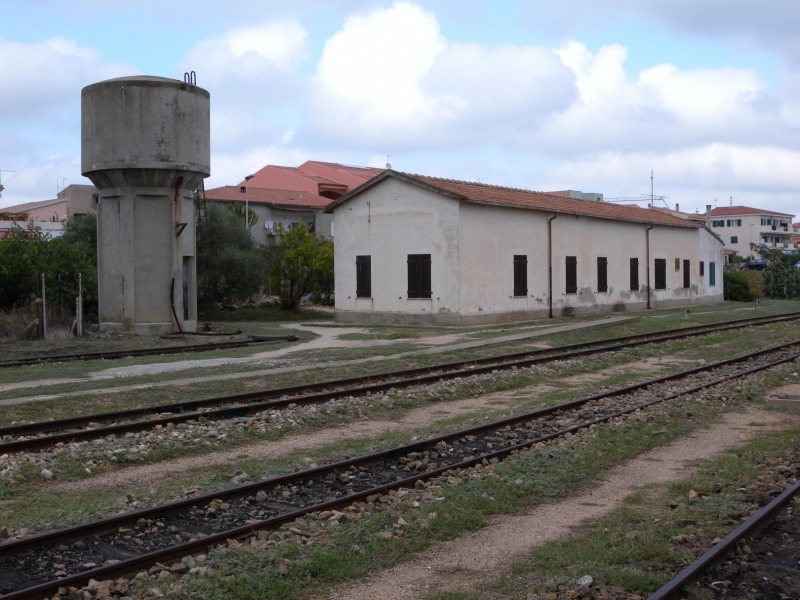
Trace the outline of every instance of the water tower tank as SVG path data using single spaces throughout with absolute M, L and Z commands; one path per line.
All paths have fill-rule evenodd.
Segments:
M 100 330 L 146 334 L 196 330 L 195 211 L 192 192 L 210 172 L 210 96 L 206 90 L 182 81 L 156 77 L 137 76 L 108 80 L 85 87 L 82 91 L 82 172 L 99 189 L 98 218 L 98 273 Z

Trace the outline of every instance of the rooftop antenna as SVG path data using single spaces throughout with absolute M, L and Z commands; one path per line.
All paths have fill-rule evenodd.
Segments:
M 69 178 L 61 176 L 63 177 L 57 177 L 57 187 L 56 185 L 57 194 L 57 196 L 60 191 L 59 188 L 59 180 L 62 180 L 61 188 L 63 191 L 64 187 L 64 185 L 65 181 Z
M 477 183 L 479 183 L 480 184 L 482 179 L 484 180 L 488 180 L 488 178 L 486 177 L 481 177 L 477 178 Z
M 730 205 L 732 208 L 732 196 L 730 196 Z
M 391 163 L 390 165 L 390 161 L 391 155 L 387 155 L 386 169 L 391 169 L 392 167 Z
M 654 196 L 654 173 L 652 169 L 651 172 L 651 200 L 650 204 L 652 207 Z
M 0 170 L 0 198 L 2 198 L 2 192 L 4 188 L 2 184 L 2 172 L 13 173 L 17 171 L 9 170 Z

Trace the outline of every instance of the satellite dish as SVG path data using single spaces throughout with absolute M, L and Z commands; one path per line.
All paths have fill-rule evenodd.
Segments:
M 265 229 L 270 230 L 273 228 L 273 221 L 269 220 L 268 219 L 265 223 Z

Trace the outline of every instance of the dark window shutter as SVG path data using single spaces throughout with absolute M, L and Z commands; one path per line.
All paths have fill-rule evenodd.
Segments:
M 514 255 L 513 269 L 514 281 L 514 296 L 527 296 L 528 291 L 527 284 L 527 255 Z
M 700 261 L 699 264 L 699 276 L 704 276 L 704 268 L 705 264 L 704 261 Z
M 574 256 L 566 256 L 566 293 L 569 294 L 577 293 L 577 258 Z
M 371 297 L 371 256 L 367 255 L 363 255 L 361 256 L 356 256 L 356 297 Z
M 684 259 L 683 262 L 683 287 L 687 289 L 690 288 L 690 260 Z
M 667 288 L 666 283 L 666 259 L 655 259 L 655 289 L 660 290 L 664 290 Z
M 597 281 L 598 279 L 597 287 L 598 285 L 597 292 L 608 292 L 607 261 L 607 257 L 597 257 Z
M 635 291 L 639 290 L 639 263 L 638 258 L 630 258 L 630 290 Z
M 407 259 L 408 267 L 408 298 L 431 298 L 432 293 L 431 286 L 431 254 L 410 254 Z

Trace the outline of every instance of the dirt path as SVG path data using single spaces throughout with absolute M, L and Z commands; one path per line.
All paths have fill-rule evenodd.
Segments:
M 303 371 L 315 367 L 336 367 L 376 361 L 396 359 L 412 355 L 429 355 L 524 340 L 568 331 L 601 328 L 637 321 L 639 317 L 606 317 L 602 319 L 514 334 L 452 344 L 453 334 L 399 342 L 433 346 L 428 348 L 418 348 L 394 354 L 373 356 L 360 359 L 272 368 L 235 373 L 185 378 L 149 383 L 64 393 L 30 396 L 0 400 L 0 406 L 88 394 L 104 394 L 166 386 L 179 386 L 205 382 L 256 377 L 281 373 Z M 303 350 L 361 347 L 398 344 L 398 340 L 339 340 L 338 336 L 348 333 L 364 333 L 365 329 L 351 328 L 310 327 L 297 325 L 291 327 L 304 329 L 324 336 L 305 343 L 276 350 L 254 354 L 248 357 L 230 358 L 200 359 L 109 368 L 80 377 L 42 379 L 11 383 L 0 383 L 0 392 L 86 382 L 165 373 L 189 369 L 201 369 L 230 364 L 249 364 L 276 359 Z
M 128 488 L 149 484 L 154 481 L 193 469 L 228 463 L 246 457 L 262 459 L 274 459 L 294 451 L 317 449 L 346 439 L 377 438 L 385 434 L 412 430 L 429 425 L 435 421 L 473 413 L 481 414 L 489 410 L 502 409 L 518 402 L 553 389 L 545 384 L 518 390 L 513 390 L 456 401 L 438 403 L 409 411 L 392 420 L 382 419 L 366 419 L 315 432 L 287 436 L 276 441 L 264 442 L 196 456 L 190 456 L 170 461 L 136 466 L 94 476 L 90 479 L 61 482 L 45 486 L 48 492 L 78 493 L 95 488 L 123 487 Z
M 500 569 L 539 546 L 571 535 L 573 527 L 585 519 L 596 518 L 611 512 L 622 506 L 622 500 L 638 486 L 669 483 L 687 477 L 694 471 L 692 460 L 716 456 L 728 448 L 740 445 L 763 431 L 787 425 L 800 425 L 800 417 L 751 408 L 745 413 L 728 413 L 720 423 L 639 457 L 614 470 L 606 480 L 593 490 L 559 503 L 539 506 L 527 514 L 496 518 L 487 528 L 436 546 L 410 561 L 383 572 L 358 585 L 339 588 L 328 598 L 340 600 L 408 600 L 426 597 L 437 591 L 450 592 L 465 591 L 478 584 L 494 581 Z

